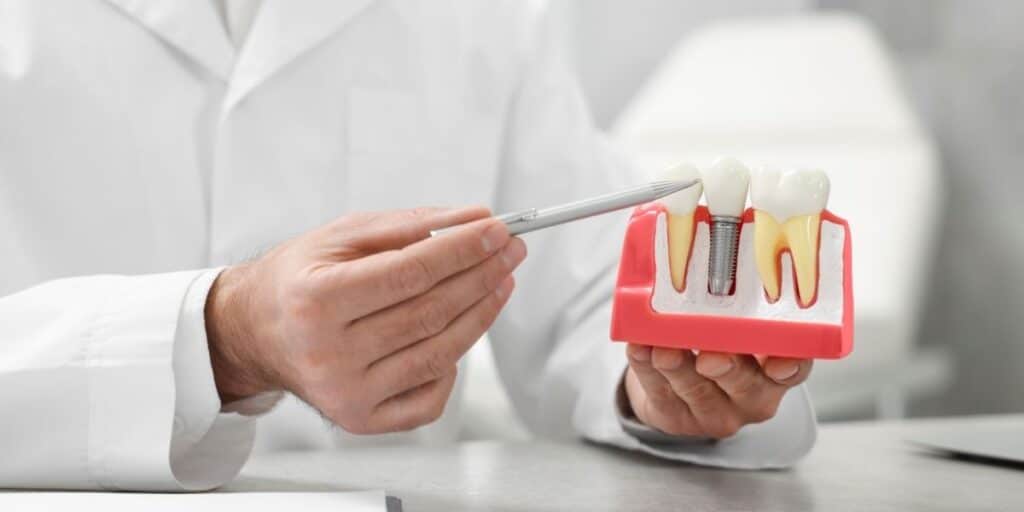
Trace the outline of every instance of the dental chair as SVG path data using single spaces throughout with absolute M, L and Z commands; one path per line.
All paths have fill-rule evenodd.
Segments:
M 933 254 L 942 186 L 934 143 L 915 120 L 877 33 L 861 18 L 840 14 L 816 14 L 722 22 L 692 33 L 677 46 L 628 105 L 613 127 L 612 134 L 636 159 L 640 169 L 657 169 L 683 159 L 704 166 L 720 155 L 732 155 L 751 165 L 806 166 L 824 169 L 832 180 L 829 208 L 848 219 L 852 228 L 856 316 L 853 354 L 840 362 L 819 361 L 809 383 L 821 419 L 903 416 L 907 398 L 942 388 L 951 379 L 950 357 L 942 352 L 918 350 L 914 343 Z

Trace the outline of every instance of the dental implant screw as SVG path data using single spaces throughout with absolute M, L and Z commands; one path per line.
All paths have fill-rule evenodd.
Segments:
M 735 279 L 737 257 L 742 220 L 738 217 L 726 216 L 712 216 L 710 224 L 710 248 L 708 272 L 709 293 L 718 296 L 726 296 L 731 293 Z

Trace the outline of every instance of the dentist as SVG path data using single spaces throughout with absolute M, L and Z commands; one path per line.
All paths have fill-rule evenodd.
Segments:
M 529 251 L 482 207 L 415 208 L 427 204 L 455 206 L 484 202 L 497 213 L 602 193 L 635 180 L 590 124 L 586 106 L 553 44 L 543 2 L 388 0 L 0 0 L 0 454 L 0 487 L 187 490 L 215 488 L 234 477 L 252 449 L 338 447 L 383 439 L 436 443 L 457 438 L 459 359 L 487 331 L 501 377 L 518 413 L 536 436 L 593 440 L 680 461 L 739 468 L 785 467 L 806 454 L 815 440 L 815 422 L 803 383 L 810 362 L 647 348 L 608 342 L 610 294 L 623 226 L 623 217 L 608 216 L 529 235 Z M 469 223 L 448 237 L 427 238 L 430 229 Z M 317 412 L 344 430 L 325 428 Z

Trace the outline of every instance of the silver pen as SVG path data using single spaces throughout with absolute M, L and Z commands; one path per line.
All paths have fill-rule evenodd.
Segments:
M 500 215 L 496 218 L 506 223 L 511 235 L 517 235 L 626 208 L 650 202 L 695 185 L 700 180 L 685 180 L 681 181 L 656 181 L 629 189 L 555 206 L 543 208 L 533 208 L 522 211 Z M 437 236 L 457 227 L 452 227 L 431 231 L 431 236 Z

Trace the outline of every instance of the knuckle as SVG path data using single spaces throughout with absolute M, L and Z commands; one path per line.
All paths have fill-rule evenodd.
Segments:
M 315 289 L 305 282 L 300 280 L 285 286 L 281 295 L 281 300 L 283 304 L 283 308 L 291 318 L 306 323 L 319 321 L 322 315 L 324 301 L 318 300 L 318 295 Z
M 425 376 L 428 380 L 434 380 L 443 377 L 447 372 L 451 365 L 451 363 L 448 359 L 447 355 L 442 352 L 435 352 L 423 359 L 423 369 Z
M 395 380 L 401 379 L 413 379 L 424 371 L 420 368 L 424 363 L 419 359 L 415 357 L 401 357 L 398 362 L 397 366 L 398 376 L 394 377 Z M 403 380 L 399 381 L 402 382 L 406 382 Z
M 431 423 L 430 412 L 429 408 L 423 408 L 400 421 L 395 430 L 398 431 L 408 431 Z
M 675 393 L 670 386 L 659 383 L 649 386 L 649 388 L 646 392 L 651 402 L 658 407 L 664 407 L 665 405 L 677 400 Z
M 667 434 L 679 436 L 684 435 L 693 435 L 692 429 L 688 423 L 681 418 L 677 417 L 674 417 L 659 429 Z
M 717 392 L 716 385 L 710 381 L 702 380 L 685 387 L 680 390 L 680 395 L 692 408 L 705 410 L 714 404 L 717 398 Z
M 712 435 L 718 438 L 726 438 L 731 437 L 737 433 L 742 426 L 742 422 L 736 417 L 732 415 L 725 415 L 717 425 L 717 427 L 713 430 Z
M 369 420 L 369 414 L 361 408 L 342 402 L 343 405 L 338 406 L 328 410 L 322 411 L 323 416 L 330 420 L 333 423 L 347 432 L 358 435 L 366 435 L 376 433 Z
M 417 326 L 421 337 L 429 337 L 437 334 L 443 331 L 454 316 L 453 309 L 449 300 L 440 295 L 423 301 L 417 314 Z
M 776 415 L 779 403 L 773 400 L 771 401 L 765 401 L 757 405 L 751 412 L 751 420 L 758 423 L 766 421 L 772 418 Z
M 462 269 L 471 267 L 477 264 L 487 256 L 482 244 L 476 242 L 475 238 L 472 244 L 465 241 L 458 243 L 454 252 L 455 258 L 455 263 L 457 267 Z
M 657 347 L 652 350 L 651 358 L 652 366 L 660 370 L 671 371 L 677 369 L 679 365 L 678 359 L 682 356 L 677 350 Z
M 382 429 L 385 433 L 402 432 L 412 430 L 422 425 L 418 418 L 414 415 L 410 415 L 402 418 Z
M 391 275 L 392 281 L 391 285 L 395 291 L 405 295 L 412 295 L 417 294 L 428 288 L 432 281 L 430 268 L 420 257 L 414 256 L 410 256 L 400 260 L 395 270 Z
M 437 421 L 443 413 L 446 403 L 442 400 L 429 400 L 416 405 L 416 409 L 407 416 L 398 422 L 395 426 L 395 430 L 402 431 L 411 430 Z
M 437 209 L 432 207 L 416 207 L 410 209 L 406 212 L 409 217 L 413 219 L 419 219 L 427 217 L 436 213 Z
M 442 417 L 444 413 L 453 388 L 455 375 L 457 370 L 453 365 L 442 379 L 437 382 L 438 387 L 436 392 L 432 394 L 428 409 L 428 422 L 432 422 L 436 421 Z
M 488 267 L 482 273 L 480 284 L 482 293 L 486 293 L 497 288 L 509 273 L 504 270 L 500 257 L 494 259 Z
M 376 433 L 374 429 L 370 428 L 369 424 L 364 421 L 356 421 L 355 419 L 345 418 L 341 418 L 336 420 L 332 420 L 337 426 L 349 433 L 356 435 L 368 435 Z
M 487 331 L 493 323 L 499 313 L 501 308 L 501 301 L 495 296 L 493 296 L 487 300 L 486 304 L 475 316 L 477 324 L 477 330 L 481 332 Z
M 731 390 L 730 395 L 737 398 L 743 398 L 751 396 L 757 393 L 761 389 L 760 382 L 752 375 L 747 374 L 741 377 L 736 381 Z
M 431 402 L 426 412 L 425 423 L 433 423 L 441 418 L 445 410 L 447 402 L 447 394 L 439 395 L 439 396 Z

